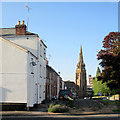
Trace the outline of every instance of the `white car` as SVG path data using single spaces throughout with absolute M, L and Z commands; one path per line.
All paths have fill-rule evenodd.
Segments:
M 84 99 L 89 99 L 89 97 L 84 97 Z

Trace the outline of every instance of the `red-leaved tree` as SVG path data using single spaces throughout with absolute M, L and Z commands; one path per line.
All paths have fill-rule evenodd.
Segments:
M 99 63 L 102 67 L 103 68 L 102 72 L 100 76 L 98 76 L 98 80 L 102 80 L 103 83 L 106 82 L 108 87 L 112 90 L 116 90 L 119 94 L 119 101 L 120 99 L 120 32 L 111 32 L 104 38 L 103 43 L 103 49 L 100 50 L 97 55 L 98 56 L 98 60 L 101 60 L 101 62 Z

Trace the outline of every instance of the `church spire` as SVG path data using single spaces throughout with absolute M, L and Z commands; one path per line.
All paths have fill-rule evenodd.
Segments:
M 85 63 L 84 65 L 83 59 L 82 46 L 80 46 L 79 60 L 77 66 L 75 77 L 75 84 L 79 86 L 78 95 L 80 98 L 84 98 L 84 96 L 86 96 L 87 85 L 86 74 Z
M 79 62 L 83 63 L 83 59 L 82 50 L 82 46 L 80 46 L 80 51 L 79 58 Z
M 82 44 L 80 47 L 80 54 L 82 54 Z

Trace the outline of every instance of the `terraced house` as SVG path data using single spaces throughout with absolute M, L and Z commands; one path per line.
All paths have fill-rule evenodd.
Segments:
M 56 70 L 52 68 L 48 63 L 48 62 L 47 60 L 46 69 L 46 100 L 48 100 L 57 99 L 59 94 L 59 91 L 63 89 L 64 89 L 64 82 L 61 77 L 60 74 L 55 71 Z

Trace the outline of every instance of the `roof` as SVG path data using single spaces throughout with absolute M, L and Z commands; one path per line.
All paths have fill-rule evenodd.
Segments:
M 47 48 L 47 47 L 42 40 L 40 40 L 45 47 Z
M 0 36 L 9 36 L 16 35 L 16 31 L 15 28 L 0 28 Z M 33 33 L 28 31 L 27 30 L 25 35 L 34 35 L 38 37 L 38 34 Z
M 54 72 L 59 76 L 60 76 L 52 67 L 46 64 L 46 68 L 47 66 L 50 70 L 50 71 Z
M 25 35 L 16 35 L 16 31 L 15 27 L 13 28 L 0 28 L 0 37 L 5 37 L 6 38 L 7 37 L 12 38 L 21 37 L 25 37 L 23 36 L 28 37 L 35 37 L 39 38 L 38 34 L 33 33 L 28 31 L 26 31 Z M 47 47 L 42 40 L 40 40 L 45 47 L 47 48 Z M 18 46 L 19 46 L 19 45 L 18 44 Z M 32 53 L 31 52 L 31 54 L 32 54 Z M 37 56 L 36 55 L 36 57 L 37 57 Z
M 16 47 L 21 50 L 27 53 L 28 52 L 30 52 L 33 56 L 37 58 L 35 55 L 26 49 L 10 41 L 2 37 L 0 37 L 2 41 L 7 42 L 5 43 L 11 44 L 11 45 Z
M 25 35 L 16 35 L 16 31 L 15 28 L 0 28 L 0 37 L 6 37 L 10 36 L 8 37 L 12 36 L 10 37 L 23 36 L 29 36 L 30 38 L 31 34 L 33 36 L 39 37 L 39 35 L 28 31 L 27 30 Z M 47 47 L 42 40 L 40 40 L 45 47 L 47 48 Z
M 0 28 L 0 36 L 6 36 L 15 35 L 15 28 Z
M 77 88 L 78 88 L 80 87 L 73 82 L 71 81 L 64 81 L 65 86 L 70 87 L 72 86 L 73 88 L 73 86 Z
M 65 83 L 72 84 L 76 84 L 72 81 L 64 81 Z

